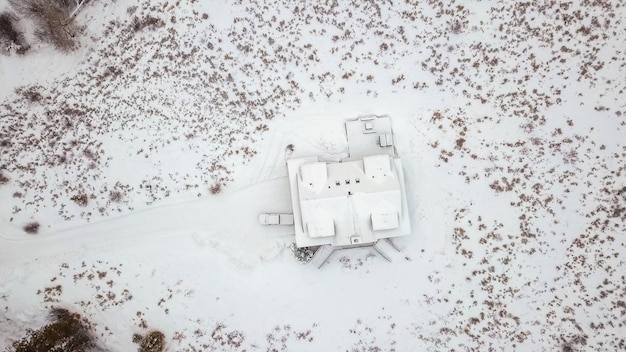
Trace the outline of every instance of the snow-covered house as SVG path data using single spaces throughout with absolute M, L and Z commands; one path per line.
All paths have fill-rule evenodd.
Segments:
M 296 239 L 296 246 L 301 247 L 328 245 L 335 247 L 346 247 L 373 244 L 382 239 L 406 235 L 411 233 L 405 190 L 405 183 L 401 160 L 395 156 L 389 117 L 368 117 L 346 122 L 349 148 L 349 157 L 336 162 L 320 160 L 317 156 L 290 159 L 287 161 L 291 191 Z

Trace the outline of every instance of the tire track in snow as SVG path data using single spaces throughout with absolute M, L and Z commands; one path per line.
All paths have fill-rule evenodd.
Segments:
M 263 227 L 257 223 L 257 214 L 264 211 L 292 211 L 287 178 L 277 178 L 246 187 L 231 193 L 202 198 L 195 201 L 184 202 L 141 210 L 117 218 L 76 227 L 39 238 L 35 237 L 22 240 L 12 240 L 0 237 L 0 265 L 17 265 L 43 258 L 113 247 L 120 247 L 139 242 L 159 239 L 164 237 L 193 235 L 199 245 L 209 244 L 236 260 L 240 257 L 267 258 L 267 250 L 271 251 L 277 248 L 277 242 L 293 233 L 291 227 Z

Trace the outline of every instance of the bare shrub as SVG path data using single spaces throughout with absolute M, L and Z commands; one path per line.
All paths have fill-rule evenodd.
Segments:
M 41 94 L 39 92 L 32 90 L 26 90 L 28 91 L 24 91 L 23 95 L 28 101 L 33 102 L 38 102 L 43 98 Z
M 215 195 L 221 192 L 221 184 L 219 183 L 215 183 L 215 184 L 211 186 L 209 190 L 212 195 Z
M 465 29 L 465 25 L 460 20 L 456 19 L 448 23 L 448 31 L 454 34 L 460 34 Z
M 32 103 L 41 101 L 43 98 L 42 94 L 37 89 L 42 87 L 30 87 L 26 88 L 22 87 L 23 88 L 18 88 L 15 90 L 18 94 L 22 95 L 25 99 Z
M 25 54 L 30 47 L 27 43 L 22 32 L 18 30 L 16 23 L 20 20 L 14 13 L 7 11 L 4 12 L 0 13 L 0 53 L 4 53 L 7 54 L 14 50 L 19 54 Z
M 289 247 L 292 253 L 299 263 L 306 264 L 310 262 L 315 254 L 319 247 L 306 247 L 298 248 L 295 243 L 292 243 Z
M 165 350 L 165 335 L 161 332 L 157 330 L 149 331 L 144 337 L 138 334 L 133 334 L 133 342 L 140 344 L 138 351 L 141 352 L 161 352 Z
M 38 352 L 61 351 L 88 351 L 93 350 L 97 347 L 89 325 L 79 314 L 71 312 L 64 308 L 53 307 L 49 314 L 52 322 L 37 330 L 28 330 L 27 335 L 21 340 L 13 343 L 13 348 L 15 352 Z
M 127 8 L 127 13 L 130 15 L 132 15 L 137 11 L 138 7 L 139 6 L 131 6 Z
M 2 171 L 0 171 L 0 185 L 4 185 L 8 183 L 10 179 L 6 176 L 4 175 Z
M 574 165 L 578 163 L 579 160 L 578 153 L 575 149 L 573 149 L 569 151 L 564 153 L 563 156 L 563 160 L 565 164 L 570 164 Z
M 227 334 L 227 344 L 236 348 L 242 347 L 241 346 L 245 338 L 245 335 L 240 331 L 232 331 Z
M 109 194 L 109 198 L 111 202 L 117 203 L 121 202 L 123 198 L 123 196 L 122 192 L 118 191 L 111 191 Z
M 562 341 L 562 352 L 575 352 L 580 350 L 579 347 L 587 345 L 587 335 L 576 335 L 567 337 L 561 336 L 560 338 Z
M 140 19 L 138 16 L 133 17 L 131 24 L 131 28 L 136 32 L 143 30 L 144 28 L 153 29 L 159 28 L 165 26 L 165 22 L 159 18 L 149 15 L 148 15 Z
M 143 337 L 142 335 L 138 333 L 134 333 L 132 337 L 132 342 L 138 344 L 142 341 Z
M 84 193 L 80 193 L 71 197 L 70 199 L 80 206 L 83 206 L 81 207 L 87 206 L 88 202 L 88 196 Z
M 23 229 L 24 231 L 29 234 L 37 234 L 39 230 L 40 226 L 41 225 L 37 222 L 31 222 L 27 224 L 23 227 Z
M 223 346 L 228 345 L 235 348 L 239 348 L 243 343 L 245 339 L 245 335 L 240 331 L 236 330 L 228 331 L 226 330 L 227 326 L 222 323 L 217 323 L 211 334 L 211 338 L 217 343 Z

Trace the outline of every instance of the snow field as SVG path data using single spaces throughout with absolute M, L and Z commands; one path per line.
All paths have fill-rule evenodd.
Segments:
M 0 187 L 0 278 L 0 348 L 28 328 L 42 325 L 47 307 L 59 304 L 80 312 L 92 321 L 103 345 L 112 350 L 132 350 L 131 334 L 153 328 L 165 331 L 171 351 L 217 350 L 486 351 L 620 350 L 625 346 L 624 268 L 625 194 L 623 130 L 625 126 L 623 32 L 624 7 L 617 1 L 510 3 L 483 1 L 469 5 L 427 1 L 411 3 L 341 2 L 322 3 L 261 1 L 253 4 L 127 2 L 119 0 L 111 4 L 92 3 L 82 12 L 90 34 L 77 55 L 67 57 L 40 79 L 26 72 L 52 56 L 44 46 L 23 61 L 1 57 L 0 77 L 22 90 L 3 89 L 0 171 L 10 180 Z M 403 252 L 389 264 L 370 249 L 336 252 L 321 271 L 297 264 L 286 247 L 292 242 L 287 229 L 264 229 L 254 223 L 259 211 L 288 211 L 288 190 L 281 183 L 289 144 L 295 155 L 319 154 L 331 160 L 346 152 L 342 121 L 371 113 L 391 115 L 395 142 L 405 168 L 414 235 L 396 240 Z M 23 233 L 22 225 L 37 220 L 42 226 L 37 237 Z M 209 194 L 216 182 L 223 186 L 220 195 Z

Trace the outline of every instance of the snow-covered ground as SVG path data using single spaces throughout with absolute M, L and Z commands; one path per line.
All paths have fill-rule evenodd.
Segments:
M 0 199 L 0 349 L 8 348 L 12 340 L 43 324 L 50 306 L 62 306 L 82 314 L 94 324 L 101 346 L 110 351 L 133 351 L 132 334 L 158 328 L 166 334 L 170 351 L 613 351 L 626 349 L 626 142 L 626 10 L 621 1 L 460 2 L 292 1 L 91 1 L 76 17 L 86 27 L 79 50 L 64 54 L 37 42 L 25 56 L 0 56 Z M 336 252 L 321 270 L 299 264 L 288 249 L 294 238 L 288 228 L 268 228 L 256 224 L 258 212 L 290 210 L 285 157 L 318 154 L 332 160 L 346 153 L 343 121 L 370 113 L 391 115 L 397 149 L 405 168 L 414 235 L 395 241 L 403 251 L 390 264 L 369 248 Z M 23 226 L 35 222 L 41 225 L 36 235 L 26 233 Z

